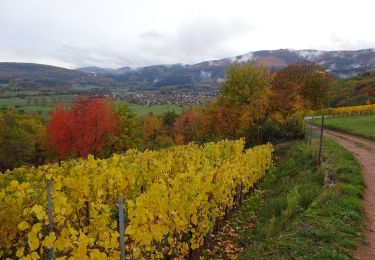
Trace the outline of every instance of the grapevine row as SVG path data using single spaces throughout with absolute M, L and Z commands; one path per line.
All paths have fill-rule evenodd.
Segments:
M 375 104 L 370 104 L 372 105 L 351 106 L 347 107 L 331 108 L 323 109 L 316 111 L 314 111 L 313 115 L 325 115 L 342 116 L 359 115 L 370 114 L 374 114 L 375 112 Z
M 117 217 L 119 210 L 124 210 L 127 257 L 134 259 L 145 258 L 184 257 L 191 251 L 202 246 L 205 238 L 214 226 L 216 221 L 224 216 L 226 210 L 233 207 L 234 197 L 240 192 L 248 192 L 257 181 L 262 178 L 271 165 L 272 146 L 268 144 L 244 150 L 244 140 L 207 143 L 202 146 L 191 144 L 158 151 L 139 152 L 133 149 L 122 155 L 114 155 L 108 159 L 95 159 L 89 155 L 88 160 L 73 160 L 32 168 L 21 167 L 0 175 L 0 258 L 42 259 L 48 256 L 49 249 L 53 248 L 57 259 L 116 259 L 120 258 L 118 223 Z M 53 232 L 48 227 L 46 180 L 52 182 L 53 220 Z M 117 200 L 120 195 L 125 199 L 124 208 L 117 208 Z

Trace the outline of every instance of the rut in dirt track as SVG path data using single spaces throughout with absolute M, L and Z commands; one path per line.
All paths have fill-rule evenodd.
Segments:
M 365 217 L 365 235 L 369 245 L 362 246 L 356 251 L 354 255 L 356 259 L 375 259 L 375 142 L 367 139 L 330 130 L 324 130 L 324 135 L 333 139 L 352 153 L 360 164 L 361 166 L 361 171 L 366 185 L 364 197 Z

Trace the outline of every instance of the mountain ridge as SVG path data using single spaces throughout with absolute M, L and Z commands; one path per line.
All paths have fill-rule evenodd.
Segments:
M 89 73 L 82 72 L 78 70 L 74 70 L 50 65 L 33 63 L 9 62 L 0 62 L 0 84 L 15 84 L 26 88 L 47 87 L 71 86 L 75 84 L 92 84 L 104 87 L 118 86 L 120 83 L 103 75 L 96 76 Z
M 298 58 L 291 59 L 289 58 L 288 63 L 290 64 L 299 61 L 303 58 L 307 60 L 313 60 L 321 55 L 329 53 L 336 55 L 341 55 L 339 54 L 346 53 L 375 52 L 375 48 L 371 48 L 354 50 L 332 50 L 334 51 L 311 49 L 301 49 L 297 50 L 286 48 L 288 49 L 266 50 L 252 51 L 239 55 L 231 57 L 210 60 L 206 60 L 195 63 L 180 63 L 162 64 L 158 64 L 136 67 L 131 67 L 127 66 L 116 68 L 112 68 L 93 66 L 80 67 L 73 69 L 76 70 L 92 72 L 91 69 L 94 70 L 98 69 L 103 73 L 111 71 L 125 70 L 126 71 L 137 70 L 149 67 L 165 66 L 168 67 L 179 66 L 186 67 L 204 64 L 206 63 L 215 64 L 224 62 L 229 61 L 239 61 L 241 62 L 250 60 L 255 57 L 253 55 L 260 56 L 266 54 L 278 52 L 289 52 L 297 54 Z
M 128 68 L 110 69 L 98 68 L 94 71 L 87 68 L 77 68 L 86 72 L 107 76 L 124 83 L 128 85 L 146 85 L 151 88 L 157 88 L 175 85 L 183 85 L 184 86 L 206 84 L 219 84 L 224 80 L 226 73 L 226 67 L 234 62 L 238 62 L 253 61 L 258 64 L 263 64 L 272 71 L 281 69 L 287 65 L 305 61 L 311 61 L 323 66 L 337 78 L 345 78 L 357 75 L 368 71 L 375 70 L 375 53 L 374 49 L 367 49 L 351 51 L 347 50 L 341 51 L 327 51 L 308 49 L 301 50 L 283 49 L 277 50 L 265 50 L 250 52 L 232 57 L 214 60 L 204 61 L 194 64 L 182 64 L 154 65 L 137 68 Z
M 216 88 L 226 78 L 226 67 L 234 62 L 244 62 L 250 60 L 258 64 L 264 64 L 270 71 L 276 71 L 288 65 L 308 60 L 323 66 L 337 78 L 346 78 L 375 70 L 375 49 L 367 49 L 351 51 L 325 51 L 309 49 L 303 50 L 281 49 L 277 50 L 263 50 L 221 59 L 204 61 L 194 64 L 170 64 L 154 65 L 137 68 L 123 67 L 116 69 L 96 67 L 86 67 L 73 70 L 49 65 L 29 63 L 0 62 L 0 84 L 19 84 L 27 88 L 34 87 L 53 87 L 62 86 L 67 87 L 77 84 L 89 84 L 101 87 L 127 87 L 132 90 L 159 90 L 163 88 Z

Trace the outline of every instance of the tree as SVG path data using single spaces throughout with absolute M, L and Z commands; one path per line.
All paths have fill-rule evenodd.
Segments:
M 220 96 L 219 98 L 221 102 L 227 105 L 235 105 L 239 106 L 244 105 L 249 105 L 256 101 L 258 98 L 266 89 L 271 87 L 272 74 L 268 71 L 262 66 L 258 67 L 253 63 L 249 62 L 244 63 L 235 63 L 228 67 L 228 73 L 227 77 L 220 90 Z
M 332 81 L 331 75 L 325 71 L 323 67 L 317 65 L 311 62 L 302 62 L 304 63 L 290 65 L 277 72 L 272 83 L 273 95 L 273 102 L 276 106 L 276 110 L 286 113 L 293 113 L 299 110 L 312 109 L 316 109 L 321 108 L 328 104 L 329 91 Z
M 329 98 L 329 91 L 333 81 L 331 76 L 325 69 L 320 66 L 317 66 L 313 64 L 310 64 L 305 65 L 305 75 L 306 79 L 304 88 L 303 89 L 303 95 L 307 102 L 307 108 L 314 109 L 314 110 L 322 108 L 327 106 Z
M 209 104 L 207 108 L 207 119 L 208 117 L 207 123 L 209 124 L 208 128 L 211 135 L 214 140 L 227 139 L 233 139 L 237 138 L 240 134 L 239 132 L 241 128 L 241 117 L 243 114 L 243 108 L 240 106 L 230 106 L 221 104 L 218 102 L 214 102 Z
M 164 126 L 162 117 L 154 115 L 152 113 L 142 117 L 141 120 L 142 121 L 141 125 L 143 141 L 143 148 L 148 149 L 156 149 L 166 147 L 173 145 L 173 141 L 171 137 L 167 133 Z
M 276 73 L 270 73 L 264 67 L 249 63 L 236 63 L 229 67 L 227 79 L 222 86 L 218 102 L 210 105 L 208 110 L 211 119 L 210 128 L 215 138 L 232 138 L 245 137 L 248 146 L 271 141 L 289 140 L 303 135 L 303 112 L 307 109 L 315 109 L 324 105 L 327 99 L 330 82 L 330 77 L 322 68 L 311 63 L 305 63 L 289 66 Z
M 171 111 L 167 111 L 167 112 L 163 114 L 163 121 L 165 126 L 172 126 L 176 119 L 177 119 L 178 115 L 175 111 L 175 110 Z
M 11 169 L 26 164 L 32 164 L 37 165 L 43 162 L 46 156 L 46 149 L 44 139 L 46 130 L 43 122 L 41 119 L 34 115 L 19 113 L 11 109 L 0 112 L 0 170 Z
M 9 169 L 23 165 L 32 162 L 35 155 L 35 144 L 32 136 L 19 126 L 12 127 L 8 126 L 1 130 L 0 137 L 0 165 L 3 170 Z
M 271 84 L 273 75 L 262 66 L 256 66 L 254 63 L 249 62 L 245 63 L 235 63 L 228 68 L 228 75 L 220 91 L 219 102 L 219 106 L 214 106 L 213 113 L 217 119 L 212 123 L 217 126 L 213 129 L 222 129 L 223 133 L 227 133 L 229 138 L 236 138 L 242 136 L 246 136 L 250 128 L 266 119 L 270 111 Z M 218 120 L 224 120 L 222 122 Z
M 71 108 L 65 108 L 62 106 L 58 106 L 54 112 L 52 112 L 51 118 L 48 123 L 48 128 L 51 144 L 58 153 L 61 159 L 63 159 L 71 155 L 78 155 L 82 157 L 87 157 L 88 154 L 99 155 L 103 152 L 109 141 L 109 136 L 115 132 L 118 125 L 114 112 L 110 103 L 104 99 L 98 98 L 88 98 L 86 99 L 80 98 L 73 101 Z
M 118 124 L 116 130 L 111 136 L 111 145 L 110 152 L 116 152 L 118 153 L 123 152 L 129 149 L 139 148 L 142 142 L 141 122 L 137 117 L 136 113 L 132 112 L 126 104 L 121 104 L 114 107 L 116 119 Z
M 61 106 L 57 106 L 55 110 L 51 115 L 51 118 L 48 123 L 48 130 L 50 143 L 55 150 L 59 155 L 60 158 L 63 159 L 70 155 L 77 152 L 75 144 L 76 140 L 75 132 L 74 128 L 80 126 L 76 126 L 75 123 L 74 113 L 73 113 L 72 109 L 67 109 Z
M 210 133 L 208 127 L 209 120 L 207 116 L 208 116 L 206 112 L 203 108 L 199 107 L 193 107 L 178 116 L 173 124 L 173 133 L 176 144 L 182 144 L 194 141 L 200 143 L 210 140 Z

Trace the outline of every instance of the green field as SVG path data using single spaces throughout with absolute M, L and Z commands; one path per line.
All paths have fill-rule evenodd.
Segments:
M 14 110 L 22 111 L 26 113 L 35 113 L 39 115 L 44 118 L 49 118 L 49 111 L 53 111 L 53 103 L 52 98 L 48 96 L 44 97 L 40 96 L 30 97 L 29 102 L 27 98 L 14 97 L 10 98 L 0 98 L 0 109 L 7 108 L 16 109 Z M 60 96 L 55 96 L 56 100 L 60 102 L 70 102 L 74 96 L 68 95 L 58 95 Z
M 325 127 L 349 133 L 367 138 L 375 140 L 375 115 L 358 115 L 356 116 L 351 116 L 329 117 L 325 117 Z M 316 124 L 321 120 L 314 120 Z
M 158 105 L 144 106 L 133 104 L 128 104 L 129 108 L 139 115 L 140 116 L 146 115 L 150 113 L 156 114 L 157 115 L 162 114 L 169 111 L 173 111 L 173 109 L 176 113 L 180 113 L 189 107 L 190 106 L 184 105 L 169 105 L 171 104 L 163 105 Z
M 53 111 L 53 103 L 51 97 L 47 96 L 42 100 L 43 97 L 31 97 L 30 101 L 27 100 L 27 98 L 14 97 L 10 98 L 0 98 L 0 109 L 5 108 L 10 108 L 27 113 L 36 113 L 45 119 L 49 119 L 49 111 Z M 145 106 L 133 104 L 128 104 L 129 108 L 134 111 L 137 115 L 142 116 L 151 113 L 158 115 L 164 113 L 168 111 L 174 111 L 179 114 L 190 106 L 184 105 L 157 105 Z M 69 102 L 73 99 L 74 95 L 59 95 L 54 97 L 60 102 Z M 116 101 L 115 103 L 119 104 L 124 103 L 124 101 Z
M 52 96 L 45 96 L 38 90 L 31 89 L 27 90 L 20 88 L 18 89 L 14 86 L 7 84 L 0 84 L 0 90 L 2 87 L 5 91 L 0 92 L 0 109 L 10 108 L 27 113 L 36 113 L 47 120 L 50 116 L 48 112 L 53 110 L 53 98 L 62 103 L 69 103 L 73 98 L 77 96 L 74 92 L 70 94 L 58 93 L 54 90 L 49 94 Z M 169 104 L 145 106 L 134 104 L 128 104 L 129 108 L 135 112 L 139 116 L 143 116 L 152 113 L 156 115 L 159 115 L 169 111 L 175 111 L 176 113 L 180 113 L 189 107 L 188 105 L 175 105 Z M 78 91 L 89 91 L 100 90 L 103 89 L 95 85 L 90 85 L 77 85 L 69 90 Z M 127 91 L 125 88 L 114 88 L 116 87 L 110 89 L 113 94 L 121 94 Z M 126 101 L 116 100 L 114 104 L 120 104 Z M 24 95 L 24 97 L 18 96 L 20 95 Z

